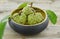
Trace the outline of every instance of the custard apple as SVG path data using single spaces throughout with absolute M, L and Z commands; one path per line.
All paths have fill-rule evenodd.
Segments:
M 13 19 L 16 23 L 20 23 L 20 19 L 19 21 L 20 17 L 18 14 L 14 14 L 12 18 L 13 18 Z
M 25 24 L 26 22 L 26 15 L 22 13 L 21 12 L 20 18 L 21 19 L 19 19 L 21 24 Z
M 28 24 L 31 25 L 36 24 L 36 19 L 34 14 L 30 14 L 28 17 Z
M 21 24 L 25 24 L 26 20 L 26 15 L 22 13 L 20 14 L 22 15 L 17 15 L 15 14 L 13 18 L 14 21 Z
M 42 21 L 44 18 L 41 13 L 37 12 L 38 13 L 35 13 L 36 22 L 38 23 Z
M 28 24 L 32 25 L 35 24 L 40 23 L 44 18 L 41 13 L 36 13 L 34 14 L 30 14 L 28 17 Z
M 35 12 L 31 10 L 34 9 L 28 6 L 27 6 L 23 8 L 22 12 L 27 15 L 34 13 Z

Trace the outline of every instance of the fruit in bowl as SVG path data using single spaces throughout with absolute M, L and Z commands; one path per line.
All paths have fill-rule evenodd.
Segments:
M 9 25 L 12 27 L 10 28 L 14 28 L 12 29 L 19 33 L 23 35 L 33 35 L 37 34 L 42 31 L 47 27 L 49 21 L 47 15 L 45 11 L 39 8 L 35 7 L 32 6 L 28 4 L 28 5 L 23 8 L 20 9 L 17 9 L 13 12 L 15 13 L 12 13 L 9 20 Z M 18 12 L 16 11 L 18 10 Z
M 4 30 L 5 27 L 7 23 L 7 18 L 8 20 L 8 22 L 11 28 L 15 31 L 23 35 L 34 35 L 39 33 L 45 29 L 47 27 L 49 20 L 54 24 L 56 24 L 57 20 L 57 16 L 56 16 L 55 12 L 54 12 L 51 10 L 42 10 L 41 8 L 33 7 L 31 2 L 31 4 L 30 4 L 26 2 L 23 3 L 9 15 L 4 18 L 0 21 L 0 30 L 1 34 L 0 32 L 0 38 L 2 39 L 3 34 Z
M 27 25 L 25 24 L 30 25 L 36 24 L 42 22 L 43 19 L 44 21 L 44 18 L 42 14 L 42 13 L 35 11 L 31 6 L 27 6 L 25 7 L 21 10 L 22 11 L 18 13 L 14 13 L 11 18 L 13 18 L 13 20 L 17 23 L 22 24 L 24 24 Z M 18 21 L 18 19 L 19 19 L 19 20 Z
M 49 21 L 50 20 L 52 24 L 56 24 L 57 22 L 57 17 L 54 11 L 50 10 L 42 10 L 41 8 L 33 7 L 31 2 L 31 6 L 29 3 L 25 2 L 20 5 L 19 6 L 19 7 L 12 12 L 12 13 L 0 20 L 0 39 L 2 39 L 4 33 L 5 27 L 7 23 L 7 21 L 8 21 L 9 24 L 12 29 L 17 32 L 23 35 L 34 35 L 39 33 L 44 30 L 47 26 Z M 8 19 L 8 20 L 7 20 L 7 19 Z

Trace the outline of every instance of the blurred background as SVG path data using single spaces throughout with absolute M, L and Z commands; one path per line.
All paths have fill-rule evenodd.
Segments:
M 4 17 L 2 15 L 2 14 L 5 15 L 6 14 L 7 15 L 7 14 L 10 14 L 11 11 L 18 7 L 19 4 L 21 4 L 22 2 L 33 2 L 34 3 L 33 6 L 36 6 L 45 10 L 48 9 L 55 11 L 58 17 L 58 21 L 56 25 L 60 25 L 60 21 L 59 18 L 60 18 L 60 14 L 59 13 L 60 13 L 60 0 L 0 0 L 0 16 Z M 52 25 L 51 23 L 50 25 Z M 6 13 L 8 13 L 6 14 Z
M 6 15 L 10 14 L 12 10 L 13 10 L 18 7 L 19 4 L 23 3 L 23 2 L 33 2 L 34 3 L 33 6 L 36 6 L 43 9 L 43 10 L 49 9 L 55 11 L 56 15 L 58 16 L 58 20 L 56 25 L 53 25 L 50 21 L 48 26 L 60 26 L 60 0 L 0 0 L 0 19 L 2 19 L 2 17 L 6 16 Z M 10 37 L 10 39 L 13 39 L 15 37 L 15 38 L 20 38 L 19 35 L 12 31 L 12 29 L 10 29 L 9 25 L 7 24 L 6 30 L 5 30 L 5 35 L 4 36 L 5 39 L 8 39 Z M 51 35 L 53 35 L 50 33 L 49 37 Z M 54 33 L 53 34 L 57 32 L 53 31 Z M 46 35 L 46 33 L 43 35 L 42 36 Z M 55 28 L 54 29 L 56 30 Z M 58 27 L 58 28 L 60 28 Z M 49 34 L 47 33 L 47 34 Z M 9 33 L 8 32 L 9 32 Z M 12 36 L 11 36 L 12 35 Z M 47 36 L 48 36 L 48 35 Z M 54 35 L 53 36 L 54 36 Z

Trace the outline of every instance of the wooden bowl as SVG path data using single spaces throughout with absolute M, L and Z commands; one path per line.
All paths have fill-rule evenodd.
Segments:
M 48 18 L 47 13 L 43 10 L 39 8 L 35 7 L 33 7 L 36 11 L 41 12 L 41 13 L 44 17 L 44 20 L 40 23 L 39 23 L 32 25 L 27 25 L 19 24 L 15 22 L 11 19 L 8 20 L 9 24 L 12 29 L 20 34 L 25 35 L 34 35 L 39 33 L 44 30 L 47 26 L 49 21 Z M 12 14 L 16 13 L 14 12 L 20 12 L 18 11 L 23 9 L 17 9 L 15 10 L 14 10 Z M 22 21 L 22 20 L 21 19 L 21 21 Z

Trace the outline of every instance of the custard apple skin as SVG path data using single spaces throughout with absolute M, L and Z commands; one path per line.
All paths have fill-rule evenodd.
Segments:
M 30 14 L 28 17 L 28 24 L 31 25 L 36 24 L 36 20 L 34 14 Z
M 36 22 L 39 23 L 41 22 L 44 18 L 41 13 L 35 13 Z
M 15 15 L 17 16 L 13 16 L 13 19 L 16 23 L 20 23 L 20 19 L 19 21 L 20 17 L 19 15 Z
M 26 20 L 26 15 L 22 13 L 20 14 L 22 15 L 17 15 L 15 14 L 13 18 L 14 21 L 21 24 L 25 24 Z
M 30 14 L 28 17 L 28 24 L 32 25 L 35 24 L 39 23 L 44 19 L 41 13 L 36 13 L 34 14 Z
M 23 8 L 22 12 L 27 15 L 34 13 L 32 10 L 34 8 L 32 8 L 28 6 L 27 6 Z
M 20 18 L 21 19 L 19 19 L 21 24 L 25 24 L 26 22 L 26 15 L 22 13 L 21 12 Z

